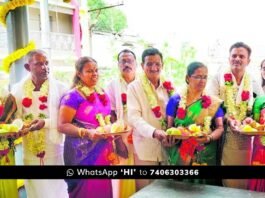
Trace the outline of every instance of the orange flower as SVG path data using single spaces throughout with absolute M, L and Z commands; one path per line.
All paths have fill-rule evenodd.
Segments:
M 127 141 L 129 144 L 133 144 L 133 141 L 132 132 L 128 135 L 127 140 Z
M 119 164 L 119 159 L 117 154 L 113 152 L 109 153 L 107 156 L 107 160 L 110 161 L 111 164 Z

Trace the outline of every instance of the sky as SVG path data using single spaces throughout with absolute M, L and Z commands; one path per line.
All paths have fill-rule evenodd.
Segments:
M 264 23 L 262 19 L 264 18 L 264 9 L 262 0 L 182 0 L 124 0 L 124 9 L 126 13 L 130 29 L 143 36 L 150 38 L 164 38 L 174 34 L 185 40 L 186 39 L 196 40 L 199 39 L 205 39 L 209 40 L 219 38 L 226 38 L 245 39 L 250 40 L 260 38 L 265 33 L 262 27 Z M 256 38 L 249 38 L 250 35 Z
M 251 47 L 253 52 L 251 64 L 257 66 L 265 57 L 265 35 L 264 20 L 265 16 L 263 0 L 123 0 L 124 4 L 121 8 L 126 14 L 128 22 L 128 30 L 131 34 L 138 35 L 145 40 L 155 44 L 161 44 L 167 40 L 171 46 L 173 51 L 177 51 L 181 43 L 186 42 L 192 43 L 197 50 L 199 59 L 203 61 L 209 58 L 209 48 L 220 45 L 219 53 L 226 61 L 228 57 L 228 50 L 232 44 L 239 41 L 243 41 Z M 120 0 L 115 1 L 121 2 Z

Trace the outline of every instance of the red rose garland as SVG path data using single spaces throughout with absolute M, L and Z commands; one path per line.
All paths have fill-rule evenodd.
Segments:
M 243 90 L 241 94 L 241 100 L 244 101 L 248 101 L 250 97 L 250 95 L 249 91 L 245 91 Z
M 41 96 L 40 95 L 39 100 L 43 103 L 47 102 L 47 96 Z
M 32 104 L 32 99 L 27 97 L 25 97 L 24 99 L 23 97 L 22 104 L 23 106 L 27 108 L 29 108 Z
M 0 116 L 2 116 L 4 109 L 3 105 L 0 105 Z
M 180 107 L 177 109 L 177 118 L 180 119 L 184 119 L 186 116 L 186 110 L 184 108 Z
M 229 86 L 233 85 L 232 74 L 231 73 L 228 73 L 224 74 L 225 85 L 231 85 Z
M 85 98 L 89 101 L 87 102 L 94 103 L 96 99 L 96 97 L 94 92 L 92 93 L 88 96 Z
M 106 106 L 108 102 L 107 99 L 106 94 L 104 93 L 102 94 L 98 94 L 99 99 L 103 105 L 104 106 Z
M 160 106 L 155 106 L 157 107 L 152 108 L 152 110 L 156 118 L 160 118 L 162 115 Z
M 126 93 L 122 93 L 121 96 L 122 104 L 125 105 L 127 104 L 127 94 Z
M 171 82 L 169 81 L 164 81 L 163 83 L 163 87 L 168 91 L 166 92 L 170 95 L 168 96 L 172 96 L 174 92 L 174 87 L 173 87 Z
M 211 100 L 210 96 L 203 95 L 202 98 L 202 107 L 206 109 L 207 108 L 211 105 Z

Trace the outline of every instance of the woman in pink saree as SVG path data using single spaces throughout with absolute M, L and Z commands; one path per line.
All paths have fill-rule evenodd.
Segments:
M 74 80 L 73 87 L 61 100 L 59 114 L 58 130 L 66 135 L 64 146 L 64 157 L 65 165 L 111 165 L 110 156 L 113 155 L 112 140 L 109 138 L 104 138 L 96 129 L 99 125 L 97 118 L 100 115 L 102 119 L 110 114 L 110 104 L 109 99 L 103 90 L 97 86 L 98 78 L 98 70 L 96 61 L 89 57 L 81 57 L 76 63 L 76 74 Z M 69 197 L 112 198 L 112 188 L 110 179 L 67 179 Z

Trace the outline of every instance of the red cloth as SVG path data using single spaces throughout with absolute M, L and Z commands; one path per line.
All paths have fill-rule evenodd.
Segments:
M 261 137 L 256 137 L 254 141 L 253 155 L 252 159 L 252 163 L 257 163 L 257 162 L 262 165 L 262 164 L 265 165 L 265 146 L 262 145 L 259 138 Z M 262 192 L 265 192 L 265 179 L 250 179 L 248 182 L 248 189 L 250 190 Z
M 179 149 L 181 159 L 184 161 L 186 161 L 189 155 L 191 158 L 194 157 L 194 153 L 197 146 L 198 146 L 198 142 L 194 139 L 196 138 L 191 138 L 187 140 L 183 140 Z

